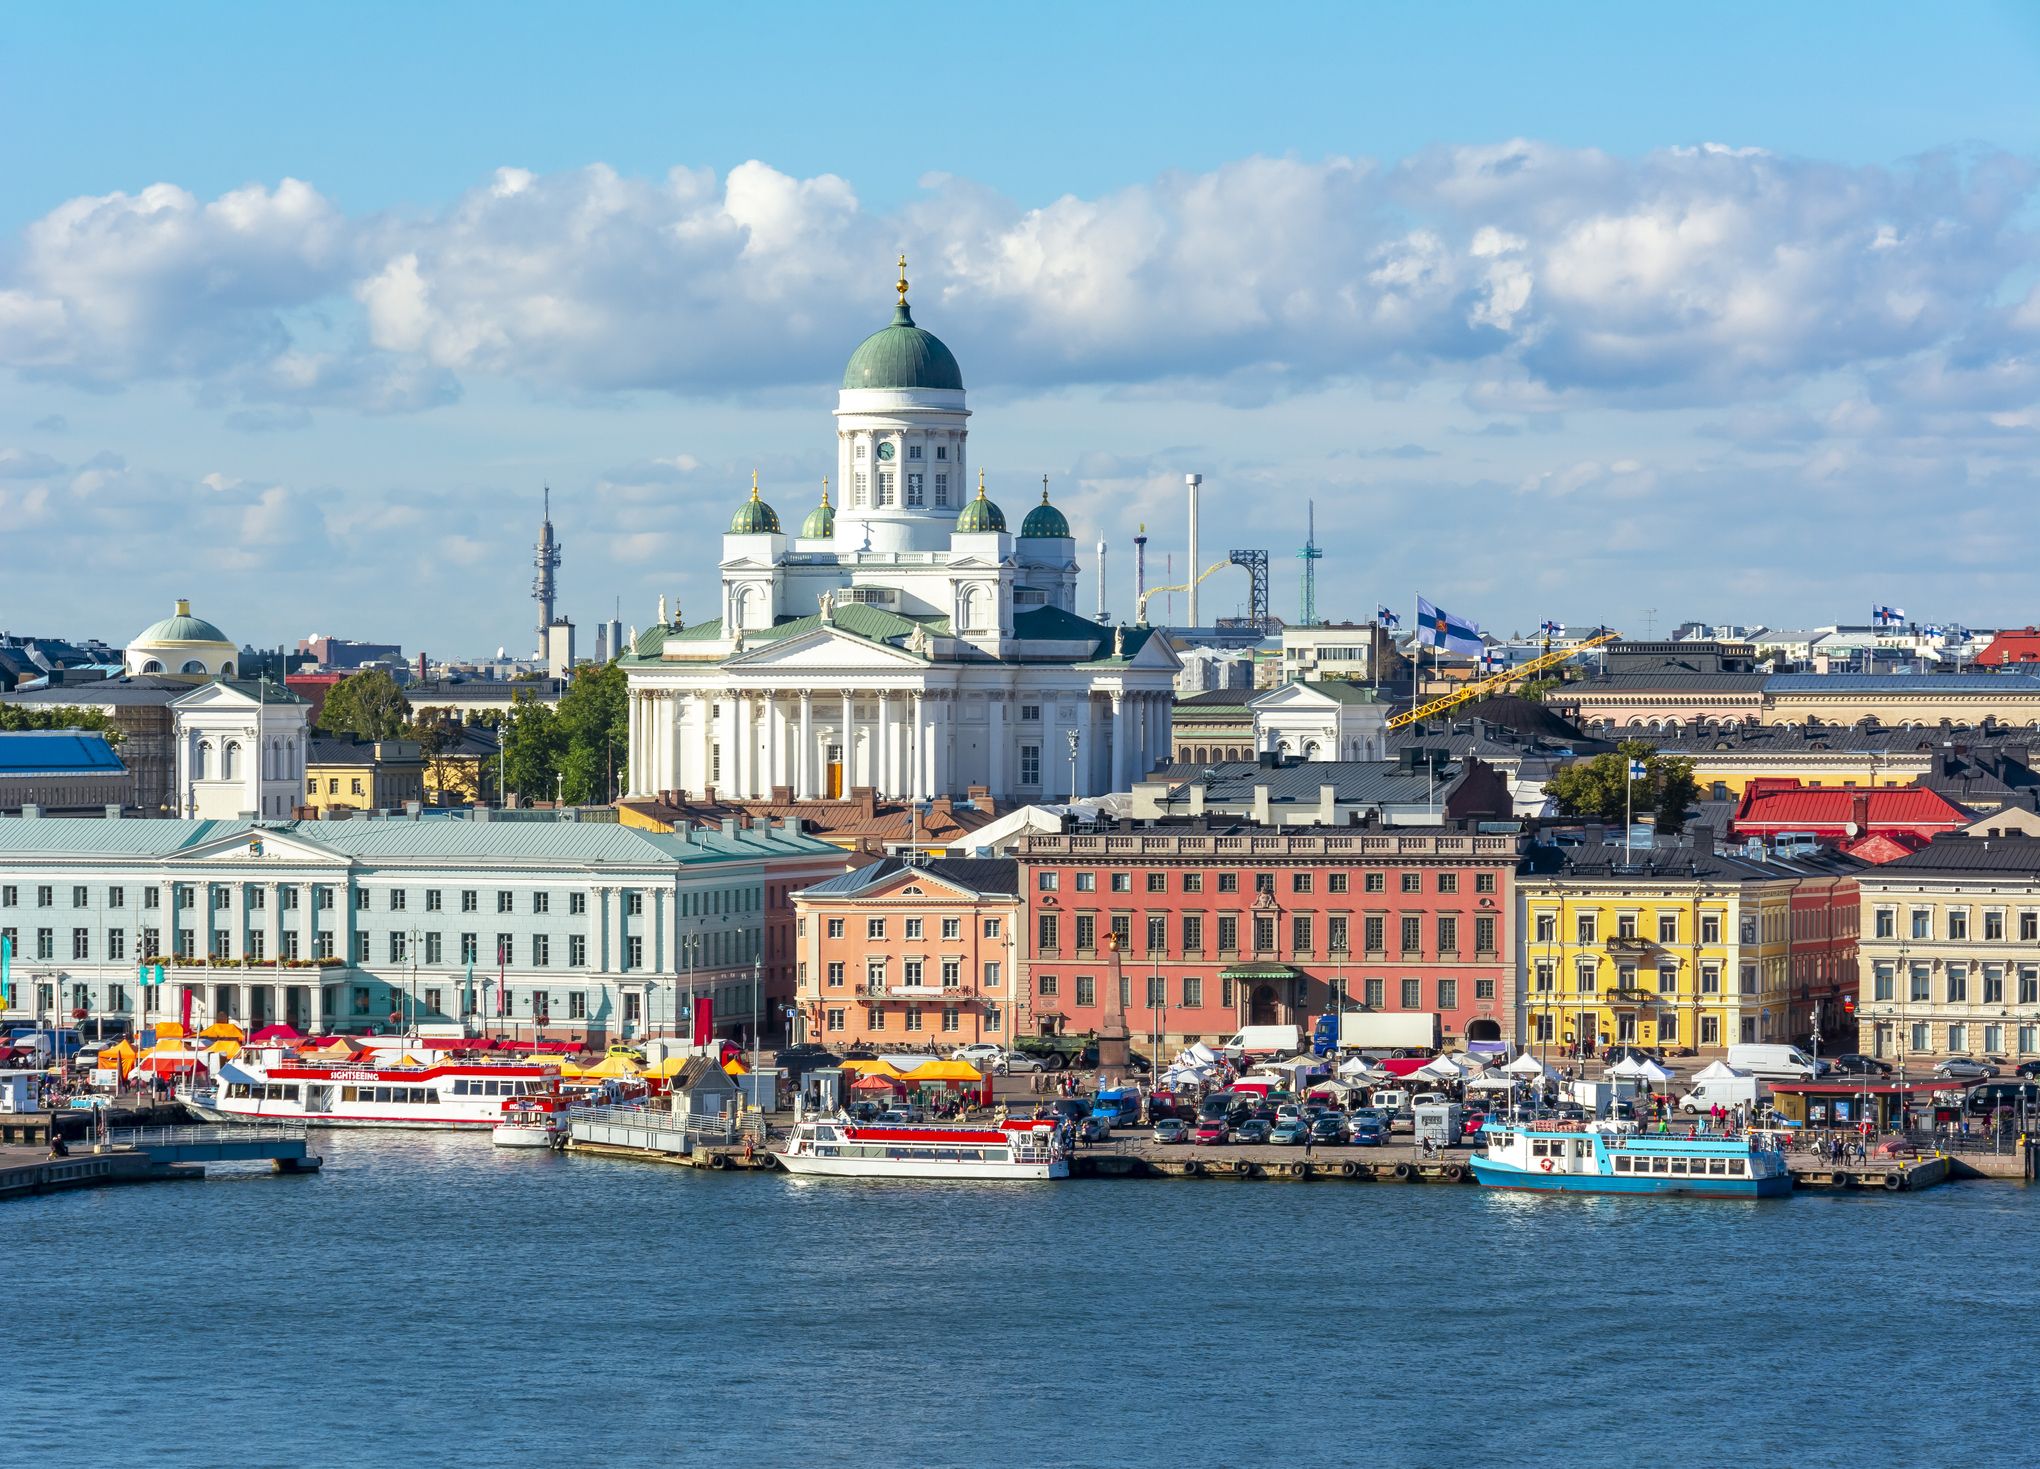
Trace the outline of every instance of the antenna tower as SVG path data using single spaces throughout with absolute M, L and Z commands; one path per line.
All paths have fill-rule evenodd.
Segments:
M 1315 542 L 1314 525 L 1314 500 L 1308 503 L 1307 538 L 1305 545 L 1296 555 L 1304 562 L 1301 585 L 1301 623 L 1305 626 L 1318 626 L 1316 595 L 1316 563 L 1324 555 Z

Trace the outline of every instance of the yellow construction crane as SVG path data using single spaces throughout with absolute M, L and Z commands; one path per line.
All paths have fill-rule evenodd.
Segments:
M 1566 649 L 1546 653 L 1519 666 L 1473 682 L 1451 693 L 1418 706 L 1389 720 L 1386 728 L 1396 730 L 1445 712 L 1462 704 L 1498 691 L 1517 680 L 1555 667 L 1579 653 L 1618 640 L 1620 633 L 1605 631 Z
M 1232 561 L 1226 560 L 1215 563 L 1196 576 L 1193 581 L 1182 584 L 1151 587 L 1142 592 L 1137 604 L 1136 613 L 1137 625 L 1148 626 L 1146 613 L 1149 599 L 1161 593 L 1186 592 L 1193 586 L 1199 585 L 1211 576 L 1233 565 Z

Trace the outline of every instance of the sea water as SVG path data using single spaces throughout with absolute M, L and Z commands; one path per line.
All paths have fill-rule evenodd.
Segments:
M 2025 1336 L 2040 1295 L 2040 1190 L 1974 1182 L 1914 1195 L 1800 1195 L 1770 1202 L 1515 1195 L 1472 1187 L 1089 1180 L 1043 1185 L 865 1184 L 494 1150 L 484 1136 L 315 1133 L 325 1171 L 299 1179 L 216 1169 L 206 1182 L 117 1188 L 0 1204 L 10 1291 L 0 1439 L 15 1464 L 267 1466 L 672 1465 L 1032 1466 L 1862 1465 L 2026 1463 L 2039 1391 Z

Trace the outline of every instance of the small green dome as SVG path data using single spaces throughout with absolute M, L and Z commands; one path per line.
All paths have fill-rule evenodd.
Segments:
M 180 598 L 176 601 L 174 615 L 152 625 L 133 640 L 138 644 L 183 643 L 218 643 L 233 646 L 221 630 L 207 620 L 191 615 L 189 600 Z
M 852 354 L 842 378 L 843 389 L 964 389 L 960 369 L 952 353 L 940 339 L 915 325 L 906 299 L 905 259 L 901 257 L 901 274 L 897 287 L 900 298 L 891 324 L 866 338 Z
M 824 477 L 821 503 L 806 516 L 800 536 L 810 539 L 825 539 L 833 537 L 835 514 L 828 497 L 827 481 Z
M 781 524 L 774 509 L 759 498 L 757 475 L 754 470 L 750 499 L 742 505 L 733 518 L 729 530 L 729 534 L 780 534 Z
M 986 497 L 982 471 L 980 471 L 977 498 L 970 502 L 961 513 L 956 524 L 956 532 L 960 534 L 987 533 L 1005 533 L 1008 525 L 1001 509 Z
M 1022 524 L 1020 534 L 1021 538 L 1071 538 L 1070 528 L 1064 515 L 1049 502 L 1048 491 L 1045 480 L 1041 503 L 1029 511 Z

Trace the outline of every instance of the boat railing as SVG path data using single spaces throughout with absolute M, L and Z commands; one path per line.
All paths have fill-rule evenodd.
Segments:
M 225 1140 L 265 1141 L 304 1141 L 308 1136 L 307 1123 L 287 1121 L 269 1122 L 169 1126 L 110 1130 L 109 1140 L 114 1146 L 155 1147 L 203 1144 Z

